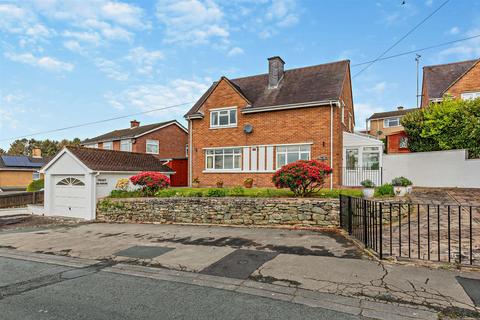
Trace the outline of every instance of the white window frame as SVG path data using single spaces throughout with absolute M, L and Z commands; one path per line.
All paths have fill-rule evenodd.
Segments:
M 85 147 L 90 148 L 98 148 L 98 143 L 94 143 L 96 144 L 89 144 L 85 145 Z
M 160 141 L 156 140 L 147 139 L 146 142 L 146 148 L 145 152 L 148 154 L 159 154 L 159 142 Z M 153 146 L 156 147 L 156 152 L 154 151 L 149 151 L 149 146 Z
M 345 125 L 346 121 L 345 123 L 345 104 L 342 100 L 341 102 L 341 119 L 343 120 L 341 120 L 344 125 Z
M 132 141 L 131 139 L 127 139 L 125 140 L 121 140 L 120 143 L 120 151 L 131 152 L 132 152 Z M 126 149 L 123 147 L 127 146 L 127 148 Z
M 103 144 L 102 148 L 105 150 L 113 150 L 113 142 L 111 141 L 107 142 L 103 142 Z
M 480 92 L 463 92 L 465 93 L 461 93 L 461 99 L 464 100 L 471 100 L 475 99 L 480 98 Z
M 224 108 L 220 108 L 212 109 L 210 111 L 210 128 L 212 129 L 223 128 L 232 128 L 237 127 L 238 120 L 238 116 L 237 107 L 228 107 Z M 224 125 L 220 125 L 220 117 L 222 113 L 223 115 L 221 116 L 227 116 L 227 123 L 229 124 Z M 235 117 L 235 122 L 231 122 L 231 111 L 234 111 Z M 214 124 L 214 119 L 215 115 L 217 118 L 217 124 Z
M 36 171 L 34 172 L 33 172 L 32 176 L 32 180 L 34 181 L 39 180 L 41 179 L 41 175 L 40 172 Z
M 284 165 L 291 163 L 292 162 L 288 162 L 288 154 L 298 154 L 298 158 L 296 161 L 300 160 L 303 153 L 304 154 L 308 154 L 308 158 L 304 160 L 310 160 L 311 158 L 311 145 L 308 145 L 302 144 L 300 145 L 280 145 L 276 146 L 276 158 L 275 156 L 277 170 L 281 168 Z M 279 155 L 284 155 L 285 159 L 285 163 L 280 163 L 279 159 Z M 298 151 L 289 151 L 289 148 L 296 148 L 294 147 L 298 148 Z M 308 147 L 308 151 L 302 150 L 301 151 L 302 147 Z M 280 149 L 285 147 L 284 151 Z
M 230 147 L 226 148 L 205 149 L 205 171 L 212 172 L 233 172 L 242 171 L 242 160 L 243 156 L 242 152 L 242 148 L 236 147 Z M 225 165 L 225 155 L 232 155 L 232 168 L 225 168 L 224 163 Z M 215 168 L 215 157 L 222 157 L 222 168 Z M 210 169 L 208 166 L 209 158 L 211 161 L 212 166 Z M 232 153 L 225 153 L 226 150 L 232 150 Z M 238 162 L 235 161 L 235 158 L 238 158 Z M 238 167 L 235 167 L 236 162 L 238 165 Z
M 189 155 L 189 147 L 187 143 L 185 146 L 185 156 L 188 157 Z
M 400 120 L 401 122 L 401 118 L 399 117 L 393 117 L 389 118 L 385 118 L 384 121 L 384 128 L 400 127 L 401 125 Z M 396 121 L 394 120 L 398 120 L 398 124 L 396 125 L 390 125 L 390 122 L 391 120 Z

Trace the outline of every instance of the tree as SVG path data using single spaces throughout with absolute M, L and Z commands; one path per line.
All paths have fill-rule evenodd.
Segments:
M 402 123 L 409 138 L 409 148 L 414 152 L 460 149 L 468 149 L 470 157 L 480 157 L 480 99 L 470 100 L 462 100 L 446 97 L 441 103 L 435 104 L 430 104 L 429 107 L 420 109 L 410 113 L 403 117 Z
M 4 149 L 0 148 L 0 155 L 6 154 L 6 151 Z
M 20 155 L 31 156 L 33 148 L 40 148 L 43 156 L 54 156 L 58 152 L 65 146 L 78 146 L 81 142 L 79 138 L 75 138 L 72 140 L 64 139 L 60 141 L 52 140 L 48 139 L 44 140 L 38 140 L 32 139 L 28 140 L 24 138 L 15 140 L 11 145 L 7 153 L 10 155 Z

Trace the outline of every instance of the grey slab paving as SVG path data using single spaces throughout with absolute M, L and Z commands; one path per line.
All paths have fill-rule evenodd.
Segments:
M 456 277 L 457 280 L 463 288 L 467 294 L 472 300 L 477 307 L 480 306 L 480 280 L 478 279 L 474 279 L 462 277 Z
M 246 279 L 257 269 L 266 262 L 276 257 L 279 254 L 275 252 L 271 252 L 252 250 L 247 250 L 239 249 L 224 257 L 201 271 L 200 273 L 204 274 L 242 279 Z
M 174 250 L 174 248 L 165 247 L 151 246 L 132 246 L 132 247 L 125 249 L 115 253 L 114 255 L 119 256 L 134 258 L 141 259 L 152 259 L 170 251 Z

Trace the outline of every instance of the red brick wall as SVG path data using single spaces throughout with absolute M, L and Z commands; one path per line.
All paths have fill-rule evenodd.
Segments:
M 447 91 L 448 94 L 450 94 L 456 98 L 461 98 L 461 93 L 472 92 L 476 92 L 480 91 L 480 63 L 478 63 L 469 71 L 450 88 Z
M 219 180 L 223 181 L 226 186 L 242 185 L 244 179 L 250 177 L 254 179 L 254 186 L 272 186 L 271 179 L 273 173 L 204 173 L 205 165 L 205 154 L 203 148 L 214 147 L 252 146 L 257 145 L 299 143 L 313 142 L 311 149 L 311 158 L 316 159 L 322 155 L 328 156 L 327 164 L 330 162 L 330 106 L 324 106 L 247 114 L 243 114 L 239 111 L 248 104 L 225 80 L 221 80 L 217 87 L 200 109 L 206 116 L 202 119 L 192 120 L 192 178 L 198 177 L 202 186 L 213 186 Z M 335 186 L 340 185 L 341 179 L 342 151 L 342 132 L 347 129 L 340 122 L 341 113 L 340 108 L 334 106 L 334 170 L 333 181 Z M 237 106 L 237 128 L 210 129 L 209 109 Z M 350 80 L 346 82 L 342 96 L 347 106 L 348 110 L 352 109 L 351 100 Z M 243 132 L 243 128 L 246 123 L 253 125 L 253 133 L 247 135 Z
M 132 149 L 133 152 L 146 153 L 146 140 L 159 140 L 159 158 L 185 158 L 186 154 L 185 147 L 188 142 L 188 134 L 183 130 L 176 125 L 170 125 L 168 126 L 137 138 L 135 143 L 133 144 Z

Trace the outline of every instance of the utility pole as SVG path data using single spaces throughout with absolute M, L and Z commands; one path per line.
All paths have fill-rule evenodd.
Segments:
M 416 94 L 417 106 L 415 107 L 419 108 L 419 99 L 421 95 L 420 96 L 419 89 L 419 64 L 421 56 L 422 55 L 416 54 L 416 59 L 415 57 L 416 65 Z

